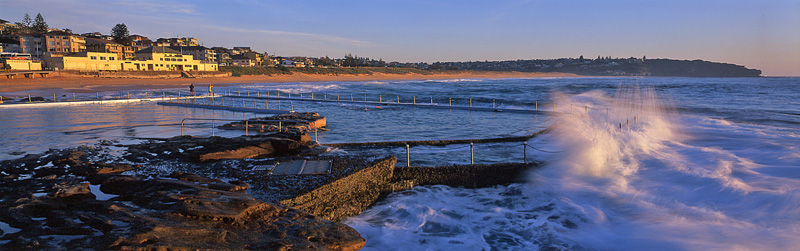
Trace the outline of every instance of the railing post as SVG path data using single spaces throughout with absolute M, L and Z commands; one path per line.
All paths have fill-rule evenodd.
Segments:
M 382 102 L 382 95 L 379 95 L 379 102 Z
M 282 121 L 279 121 L 279 132 L 282 131 Z
M 475 165 L 474 164 L 474 153 L 473 144 L 474 143 L 470 142 L 470 148 L 471 164 Z
M 406 145 L 407 161 L 407 165 L 405 166 L 410 167 L 410 147 L 407 143 Z
M 248 136 L 249 126 L 249 121 L 247 120 L 245 120 L 245 136 Z
M 212 137 L 215 136 L 215 120 L 212 120 Z
M 184 129 L 183 131 L 184 125 L 184 121 L 187 119 L 182 119 L 181 124 L 181 136 L 185 135 L 184 134 Z
M 319 143 L 318 140 L 318 129 L 315 123 L 313 122 L 311 122 L 314 127 L 315 131 L 315 142 Z
M 527 164 L 527 141 L 525 142 L 523 142 L 523 149 L 524 159 L 524 163 Z
M 294 112 L 293 106 L 293 102 L 291 101 L 290 100 L 291 110 L 289 111 Z

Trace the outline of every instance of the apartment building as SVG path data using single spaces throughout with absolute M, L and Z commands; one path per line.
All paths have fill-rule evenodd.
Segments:
M 108 40 L 96 38 L 89 38 L 85 38 L 86 44 L 86 51 L 97 52 L 116 53 L 118 59 L 123 60 L 128 60 L 134 58 L 134 51 L 133 47 L 120 44 Z

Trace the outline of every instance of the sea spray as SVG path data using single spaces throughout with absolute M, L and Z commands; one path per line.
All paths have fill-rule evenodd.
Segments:
M 671 108 L 664 105 L 651 89 L 642 89 L 638 87 L 620 87 L 615 97 L 610 97 L 599 90 L 571 96 L 560 93 L 554 93 L 554 102 L 563 106 L 556 114 L 553 136 L 559 149 L 563 149 L 561 155 L 550 164 L 556 169 L 568 169 L 570 174 L 610 179 L 621 188 L 626 185 L 625 177 L 633 175 L 639 170 L 638 154 L 651 154 L 664 148 L 664 142 L 681 138 L 674 114 L 670 114 Z M 570 104 L 570 109 L 566 110 L 566 104 Z
M 667 99 L 656 95 L 653 90 L 635 87 L 622 87 L 611 98 L 602 92 L 594 91 L 576 95 L 554 94 L 555 103 L 571 104 L 572 109 L 562 107 L 556 117 L 556 125 L 551 136 L 555 146 L 561 149 L 561 154 L 548 158 L 548 166 L 534 173 L 531 180 L 536 188 L 569 200 L 572 210 L 584 212 L 585 224 L 579 224 L 580 239 L 575 239 L 578 245 L 604 249 L 788 249 L 797 248 L 798 242 L 792 235 L 798 231 L 799 207 L 797 181 L 760 174 L 756 170 L 767 167 L 743 155 L 753 150 L 740 151 L 741 146 L 731 143 L 730 139 L 711 139 L 704 134 L 724 134 L 727 138 L 738 125 L 719 122 L 719 128 L 697 130 L 716 120 L 692 118 L 675 113 Z M 790 219 L 787 223 L 779 218 Z

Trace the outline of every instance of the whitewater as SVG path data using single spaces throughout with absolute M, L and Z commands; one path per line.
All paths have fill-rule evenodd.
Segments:
M 800 246 L 800 182 L 800 136 L 796 120 L 783 119 L 785 114 L 771 117 L 767 111 L 761 114 L 751 112 L 764 107 L 737 104 L 713 103 L 731 93 L 707 93 L 708 99 L 679 107 L 669 94 L 659 94 L 657 87 L 624 82 L 613 91 L 590 90 L 568 94 L 556 91 L 549 94 L 556 103 L 570 103 L 570 108 L 562 106 L 553 123 L 553 132 L 527 143 L 558 153 L 539 153 L 536 158 L 546 163 L 539 169 L 531 171 L 524 183 L 480 189 L 466 189 L 441 186 L 428 186 L 397 194 L 345 223 L 356 228 L 368 241 L 365 250 L 532 250 L 540 249 L 589 250 L 798 250 Z M 797 110 L 796 101 L 778 102 L 773 111 Z M 707 104 L 717 106 L 715 113 L 698 109 Z M 736 107 L 747 107 L 744 115 L 739 111 L 719 116 Z

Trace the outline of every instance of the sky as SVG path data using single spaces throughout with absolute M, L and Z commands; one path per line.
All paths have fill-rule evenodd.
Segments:
M 378 0 L 317 1 L 195 0 L 0 0 L 0 19 L 19 23 L 27 12 L 33 17 L 40 12 L 51 27 L 71 30 L 76 33 L 99 32 L 109 35 L 114 24 L 125 23 L 131 34 L 139 34 L 154 39 L 161 37 L 197 37 L 204 46 L 248 46 L 257 51 L 282 56 L 300 56 L 341 58 L 348 54 L 388 61 L 408 62 L 467 61 L 567 58 L 607 56 L 624 58 L 635 57 L 682 59 L 689 60 L 698 59 L 736 64 L 762 70 L 764 76 L 800 76 L 800 0 L 604 0 L 551 0 L 481 1 L 409 0 L 400 1 Z

